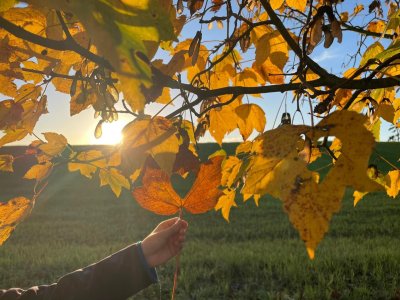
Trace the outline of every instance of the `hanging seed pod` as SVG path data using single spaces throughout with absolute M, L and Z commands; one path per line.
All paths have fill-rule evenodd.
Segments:
M 223 27 L 223 22 L 221 20 L 217 20 L 217 26 L 219 29 L 223 29 L 224 25 Z
M 112 95 L 114 102 L 117 103 L 119 99 L 119 93 L 115 86 L 113 84 L 112 86 L 108 88 L 108 92 Z
M 101 112 L 96 110 L 94 114 L 94 117 L 95 119 L 99 117 L 101 113 Z
M 203 137 L 205 133 L 209 126 L 209 121 L 206 115 L 204 119 L 203 117 L 199 122 L 194 133 L 195 138 L 197 141 L 202 137 Z
M 107 121 L 108 123 L 112 123 L 114 121 L 113 114 L 112 112 L 108 112 L 108 116 Z
M 313 51 L 315 47 L 316 46 L 314 46 L 310 44 L 308 44 L 307 51 L 307 55 L 310 55 Z
M 73 97 L 75 95 L 77 87 L 77 84 L 78 80 L 82 78 L 82 74 L 81 70 L 79 70 L 75 73 L 70 89 L 70 96 Z
M 202 34 L 200 31 L 198 31 L 190 46 L 189 51 L 189 56 L 193 57 L 192 58 L 192 66 L 196 64 L 198 57 L 200 49 Z
M 200 43 L 198 43 L 193 54 L 192 59 L 192 65 L 193 67 L 196 63 L 199 55 L 200 47 Z
M 115 108 L 116 107 L 112 107 L 111 109 L 112 111 L 112 115 L 113 121 L 117 121 L 118 119 L 118 114 Z
M 340 25 L 340 23 L 335 19 L 331 24 L 331 31 L 334 38 L 335 36 L 340 44 L 342 41 L 342 31 Z
M 100 138 L 102 135 L 102 126 L 103 120 L 100 120 L 97 125 L 95 129 L 94 135 L 96 139 Z
M 314 46 L 314 47 L 321 41 L 322 37 L 322 30 L 324 22 L 323 16 L 319 16 L 315 21 L 311 28 L 310 45 Z
M 285 112 L 283 114 L 282 112 L 281 120 L 281 124 L 279 125 L 287 124 L 291 124 L 291 118 L 290 113 Z
M 104 95 L 105 102 L 106 106 L 110 108 L 113 107 L 115 102 L 113 97 L 107 90 Z
M 80 105 L 84 104 L 86 100 L 86 96 L 85 93 L 80 93 L 76 98 L 75 102 L 77 103 L 75 104 L 80 104 Z
M 246 36 L 245 34 L 241 40 L 240 38 L 239 44 L 242 51 L 244 54 L 247 51 L 251 44 L 250 34 L 246 34 Z
M 330 30 L 324 30 L 324 34 L 325 38 L 324 45 L 325 48 L 329 48 L 333 42 L 334 38 Z
M 98 85 L 100 93 L 104 95 L 106 93 L 107 89 L 107 83 L 105 81 L 101 81 L 99 85 Z
M 105 109 L 101 111 L 101 117 L 103 121 L 107 121 L 108 120 L 108 116 L 107 109 L 106 111 Z
M 210 22 L 208 25 L 208 30 L 211 30 L 213 27 L 213 22 Z
M 97 93 L 95 94 L 97 99 L 95 103 L 92 104 L 93 108 L 97 111 L 102 111 L 106 106 L 104 101 L 104 97 L 102 97 L 98 94 Z
M 178 14 L 182 14 L 184 8 L 183 4 L 183 0 L 178 0 L 177 3 L 177 12 Z

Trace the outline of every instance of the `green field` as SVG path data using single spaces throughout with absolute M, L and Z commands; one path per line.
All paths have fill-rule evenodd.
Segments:
M 252 200 L 232 210 L 229 224 L 216 212 L 195 216 L 185 216 L 190 225 L 187 237 L 187 242 L 181 257 L 181 271 L 176 299 L 400 299 L 400 199 L 390 199 L 382 193 L 369 194 L 353 209 L 350 189 L 343 202 L 343 210 L 333 218 L 329 232 L 317 250 L 315 261 L 309 261 L 304 245 L 282 211 L 280 202 L 270 198 L 262 198 L 258 209 Z M 58 170 L 51 178 L 47 189 L 39 199 L 30 217 L 21 224 L 6 244 L 0 248 L 0 288 L 19 286 L 24 287 L 53 282 L 62 275 L 100 259 L 123 247 L 144 237 L 164 217 L 151 214 L 138 206 L 127 191 L 117 200 L 108 187 L 100 188 L 97 180 L 90 181 L 77 174 Z M 138 294 L 134 299 L 169 299 L 174 271 L 174 261 L 158 269 L 160 285 L 155 285 Z M 19 174 L 7 177 L 3 172 L 0 176 L 0 198 L 4 201 L 21 194 L 30 195 L 32 183 L 17 180 Z M 377 151 L 394 163 L 400 152 L 400 144 L 379 144 Z M 383 170 L 388 170 L 388 166 L 376 157 L 371 160 Z M 206 145 L 203 156 L 217 146 Z

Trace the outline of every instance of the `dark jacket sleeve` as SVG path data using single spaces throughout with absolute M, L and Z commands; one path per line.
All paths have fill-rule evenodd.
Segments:
M 121 300 L 126 299 L 156 281 L 143 260 L 141 251 L 140 244 L 134 244 L 100 261 L 85 268 L 77 270 L 64 276 L 58 280 L 58 282 L 51 285 L 45 285 L 33 287 L 26 290 L 15 288 L 7 290 L 0 290 L 0 300 L 93 300 Z

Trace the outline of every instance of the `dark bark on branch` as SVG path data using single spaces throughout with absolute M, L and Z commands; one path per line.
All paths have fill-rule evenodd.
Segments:
M 64 51 L 68 50 L 73 51 L 92 61 L 109 69 L 112 70 L 114 69 L 109 62 L 105 59 L 97 55 L 82 47 L 78 44 L 71 41 L 67 39 L 61 41 L 49 39 L 32 33 L 26 30 L 21 27 L 16 25 L 0 16 L 0 28 L 4 29 L 13 35 L 17 37 L 22 39 L 44 47 L 53 49 L 55 50 Z

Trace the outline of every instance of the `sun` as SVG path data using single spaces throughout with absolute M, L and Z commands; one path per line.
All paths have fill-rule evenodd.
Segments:
M 112 145 L 119 144 L 122 140 L 122 136 L 121 132 L 123 127 L 125 126 L 124 122 L 113 122 L 111 123 L 103 123 L 102 128 L 102 134 L 100 138 L 96 139 L 93 132 L 91 134 L 90 144 Z

